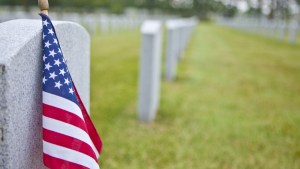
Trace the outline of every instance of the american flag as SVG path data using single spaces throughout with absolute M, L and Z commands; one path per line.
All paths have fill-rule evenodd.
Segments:
M 102 147 L 102 143 L 98 134 L 78 94 L 75 86 L 70 75 L 66 64 L 53 26 L 50 19 L 47 15 L 41 14 L 43 27 L 42 31 L 43 45 L 43 76 L 42 80 L 43 88 L 42 94 L 43 100 L 43 114 L 42 118 L 43 122 L 43 158 L 45 166 L 51 169 L 99 169 L 98 160 Z

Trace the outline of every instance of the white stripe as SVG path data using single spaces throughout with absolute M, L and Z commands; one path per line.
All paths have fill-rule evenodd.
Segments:
M 78 105 L 71 101 L 62 97 L 43 91 L 42 93 L 43 97 L 43 103 L 44 103 L 51 106 L 56 107 L 63 110 L 67 111 L 76 115 L 82 119 L 83 121 L 84 119 L 81 110 Z
M 74 163 L 84 166 L 90 169 L 100 169 L 100 168 L 96 161 L 91 157 L 87 155 L 77 151 L 60 146 L 44 141 L 43 142 L 43 152 L 48 155 L 53 157 L 57 158 Z
M 91 139 L 87 133 L 83 130 L 82 129 L 75 126 L 71 125 L 67 123 L 62 122 L 58 120 L 53 119 L 45 116 L 43 116 L 43 128 L 59 133 L 75 138 L 84 142 L 88 144 L 93 150 L 97 158 L 99 158 L 99 153 L 91 140 Z

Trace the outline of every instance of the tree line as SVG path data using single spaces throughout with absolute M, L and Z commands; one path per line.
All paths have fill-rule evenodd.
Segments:
M 296 2 L 300 5 L 300 0 L 87 0 L 49 0 L 51 7 L 57 7 L 65 9 L 69 9 L 81 11 L 92 11 L 102 9 L 112 13 L 122 13 L 125 9 L 129 7 L 141 9 L 146 9 L 151 12 L 159 10 L 165 13 L 174 14 L 185 16 L 193 16 L 195 15 L 203 19 L 207 18 L 211 15 L 217 14 L 222 15 L 228 17 L 233 17 L 237 13 L 237 9 L 236 4 L 240 1 L 246 1 L 249 7 L 248 14 L 255 15 L 262 15 L 264 6 L 268 3 L 270 10 L 269 17 L 273 18 L 276 16 L 284 17 L 288 17 L 291 13 L 289 6 L 291 3 Z M 26 9 L 29 9 L 30 6 L 36 6 L 37 1 L 27 0 L 0 0 L 0 5 L 13 6 L 22 6 Z
M 208 18 L 212 14 L 221 14 L 227 16 L 233 16 L 237 10 L 235 6 L 229 5 L 224 5 L 221 1 L 213 0 L 87 0 L 89 1 L 83 0 L 49 0 L 50 6 L 54 8 L 56 7 L 81 11 L 92 11 L 100 9 L 107 10 L 107 12 L 116 13 L 122 13 L 125 9 L 129 7 L 141 9 L 146 9 L 151 12 L 159 11 L 163 11 L 164 13 L 175 14 L 185 16 L 192 16 L 196 15 L 202 18 Z M 26 9 L 28 9 L 32 6 L 36 6 L 37 1 L 27 0 L 0 0 L 0 5 L 11 6 L 22 6 Z
M 269 18 L 273 19 L 274 18 L 288 19 L 289 18 L 293 15 L 293 9 L 291 8 L 295 7 L 299 9 L 300 5 L 300 0 L 255 0 L 257 1 L 249 0 L 245 0 L 250 8 L 248 11 L 249 14 L 256 15 L 260 15 L 263 13 L 264 7 L 265 6 L 267 5 L 269 8 L 269 13 L 267 14 Z M 255 3 L 256 5 L 253 4 Z

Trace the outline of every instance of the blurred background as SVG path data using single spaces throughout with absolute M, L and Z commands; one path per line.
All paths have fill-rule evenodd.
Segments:
M 202 19 L 212 19 L 213 16 L 218 15 L 229 17 L 233 17 L 242 13 L 245 15 L 254 16 L 258 17 L 264 15 L 271 19 L 279 18 L 280 19 L 288 19 L 296 16 L 299 12 L 299 0 L 92 0 L 88 1 L 80 0 L 69 1 L 65 0 L 51 0 L 51 11 L 62 12 L 67 12 L 90 13 L 96 12 L 119 14 L 125 13 L 130 9 L 135 9 L 141 11 L 145 11 L 152 14 L 168 14 L 180 16 L 196 16 Z M 2 12 L 7 11 L 22 11 L 27 12 L 36 11 L 36 2 L 28 0 L 1 0 L 0 3 Z
M 84 26 L 91 36 L 91 116 L 104 142 L 104 147 L 100 160 L 101 168 L 115 169 L 119 168 L 130 169 L 183 169 L 187 168 L 206 169 L 300 169 L 300 41 L 299 26 L 300 18 L 299 11 L 300 0 L 88 0 L 50 0 L 49 16 L 54 20 L 63 20 L 76 22 Z M 160 20 L 164 23 L 169 20 L 183 19 L 184 18 L 198 19 L 198 24 L 194 29 L 178 63 L 176 78 L 171 82 L 165 80 L 165 71 L 168 30 L 163 27 L 163 43 L 160 100 L 156 118 L 152 123 L 138 122 L 137 113 L 138 83 L 142 36 L 140 30 L 142 23 L 150 19 Z M 29 0 L 0 0 L 0 22 L 16 19 L 39 19 L 37 2 Z

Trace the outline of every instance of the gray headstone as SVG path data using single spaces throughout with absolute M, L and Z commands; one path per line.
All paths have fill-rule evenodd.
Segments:
M 178 21 L 178 28 L 176 29 L 178 29 L 177 33 L 178 31 L 179 41 L 178 39 L 179 44 L 178 49 L 178 56 L 177 54 L 178 59 L 181 59 L 184 51 L 184 26 L 182 20 L 178 20 L 177 23 Z
M 278 38 L 280 41 L 284 40 L 285 35 L 286 31 L 286 23 L 283 21 L 281 21 L 278 26 Z
M 84 14 L 82 20 L 82 24 L 92 36 L 93 35 L 97 32 L 97 23 L 96 21 L 97 15 L 93 14 Z
M 42 25 L 41 20 L 15 20 L 6 22 L 0 24 L 0 95 L 0 169 L 43 169 L 42 154 L 42 74 L 42 37 L 41 33 Z M 53 22 L 70 71 L 79 93 L 87 109 L 89 110 L 89 79 L 90 74 L 89 70 L 90 58 L 90 39 L 88 34 L 80 25 L 69 22 Z
M 298 22 L 296 20 L 292 20 L 289 26 L 290 26 L 289 29 L 289 41 L 292 45 L 293 44 L 296 42 L 298 29 Z
M 152 121 L 155 117 L 158 108 L 160 95 L 160 90 L 161 58 L 161 51 L 162 33 L 161 22 L 153 20 L 151 21 L 145 21 L 142 26 L 141 30 L 142 36 L 141 56 L 140 67 L 139 81 L 138 110 L 138 116 L 141 121 L 148 122 Z
M 177 62 L 179 53 L 178 49 L 180 48 L 180 40 L 178 35 L 180 35 L 179 32 L 179 28 L 178 21 L 174 20 L 170 20 L 166 22 L 167 32 L 166 58 L 166 79 L 170 81 L 171 81 L 175 78 L 176 74 Z
M 166 78 L 167 80 L 172 81 L 174 78 L 176 74 L 176 70 L 178 59 L 180 59 L 181 58 L 188 43 L 190 39 L 191 34 L 197 22 L 195 18 L 190 18 L 186 19 L 182 19 L 168 20 L 166 23 L 167 31 L 168 35 L 167 39 L 166 58 Z
M 100 31 L 102 35 L 105 35 L 109 33 L 109 22 L 108 18 L 109 19 L 106 15 L 102 14 L 101 16 L 100 14 Z

